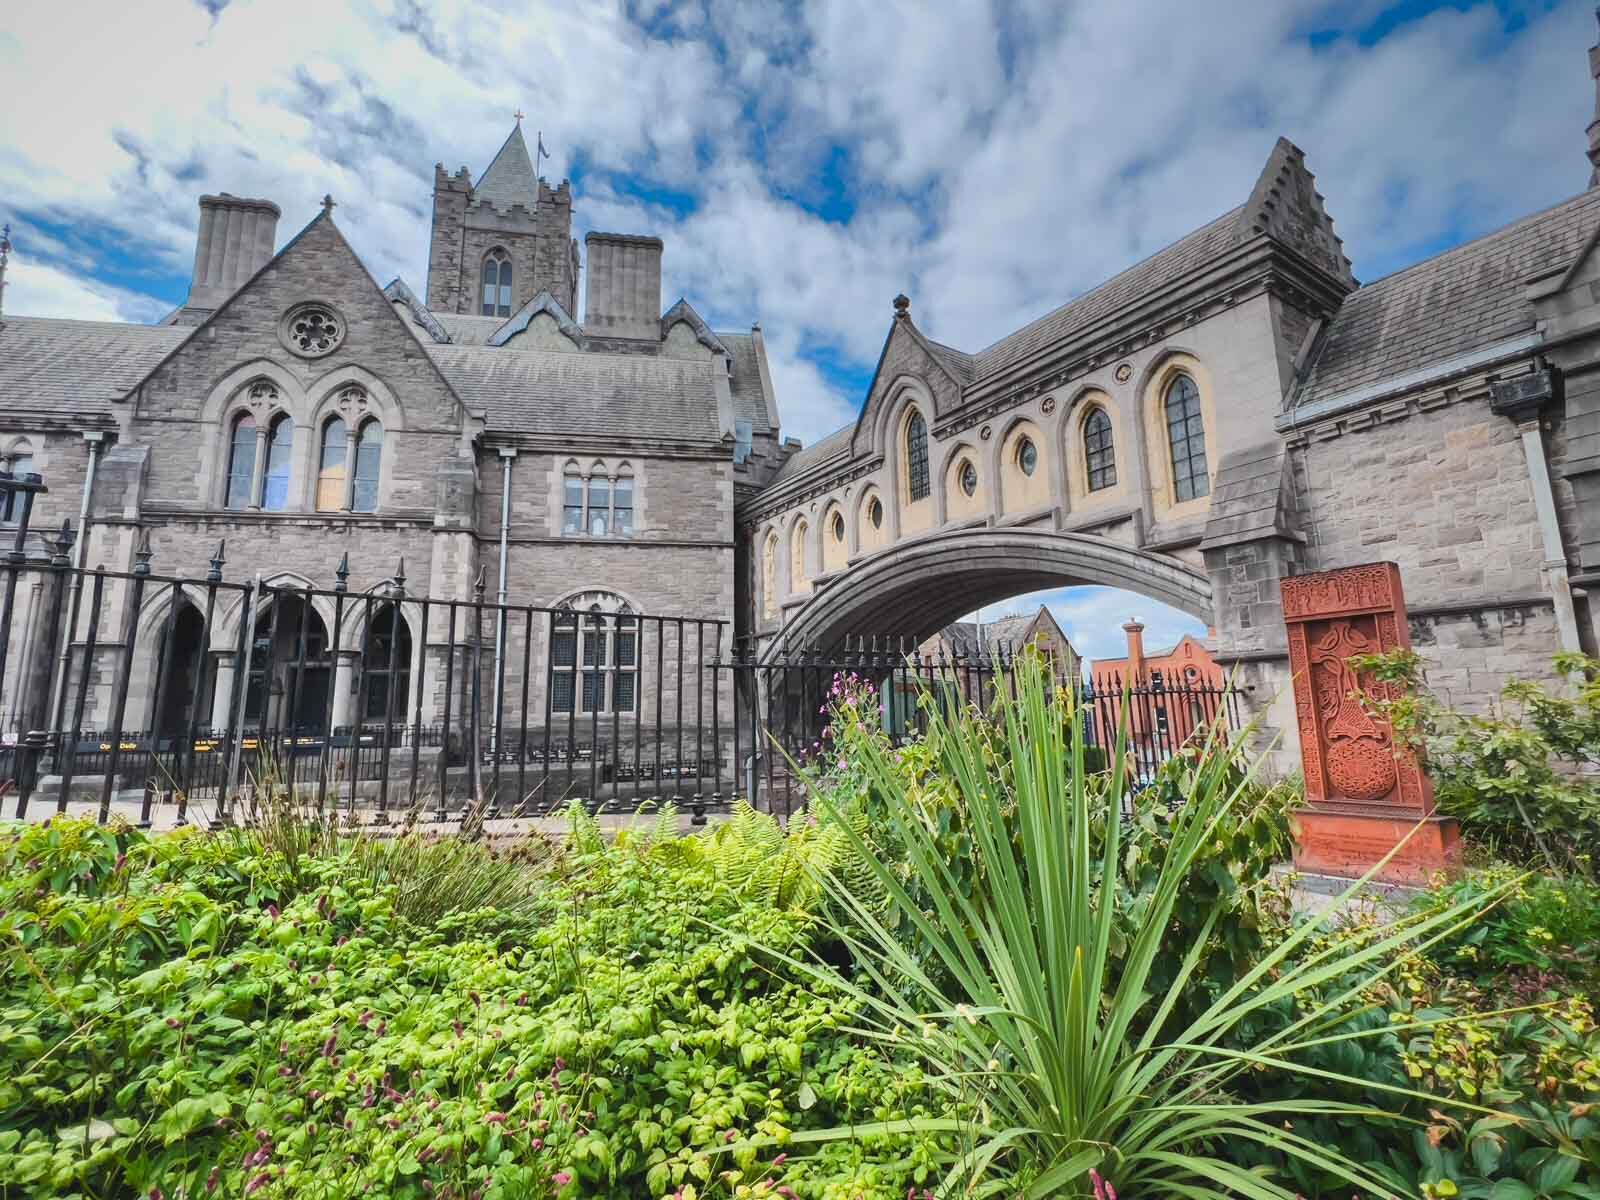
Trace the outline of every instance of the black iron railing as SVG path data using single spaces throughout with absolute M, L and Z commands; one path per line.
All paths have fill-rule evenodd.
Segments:
M 576 800 L 594 809 L 632 810 L 671 801 L 700 819 L 740 798 L 788 814 L 806 798 L 789 762 L 810 760 L 825 740 L 835 682 L 852 678 L 877 690 L 885 731 L 898 740 L 922 733 L 930 704 L 986 706 L 1007 682 L 1014 646 L 925 653 L 904 640 L 852 638 L 829 650 L 737 645 L 727 620 L 489 602 L 481 575 L 468 600 L 412 594 L 401 561 L 392 576 L 355 590 L 346 559 L 334 568 L 332 588 L 226 578 L 226 545 L 219 545 L 204 575 L 158 574 L 147 530 L 128 571 L 75 567 L 71 525 L 46 538 L 28 530 L 38 476 L 17 480 L 0 471 L 0 512 L 13 492 L 23 497 L 10 548 L 0 559 L 0 782 L 18 819 L 71 810 L 150 825 L 158 809 L 177 822 L 226 820 L 262 790 L 380 824 L 402 813 L 447 820 L 470 810 L 487 818 L 548 815 Z M 1222 715 L 1237 729 L 1238 697 L 1225 687 L 1123 687 L 1118 679 L 1085 685 L 1075 678 L 1092 743 L 1110 746 L 1123 711 L 1130 717 L 1135 772 L 1147 777 L 1201 725 Z

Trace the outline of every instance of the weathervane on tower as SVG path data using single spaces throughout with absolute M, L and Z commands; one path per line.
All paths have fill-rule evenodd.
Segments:
M 8 221 L 0 230 L 0 316 L 3 316 L 3 301 L 5 286 L 5 276 L 11 245 L 9 238 L 11 230 L 11 225 Z

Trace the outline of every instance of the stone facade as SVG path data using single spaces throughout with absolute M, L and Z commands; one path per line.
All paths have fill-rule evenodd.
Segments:
M 151 582 L 136 609 L 132 579 L 108 577 L 94 629 L 88 588 L 79 607 L 66 695 L 86 681 L 82 728 L 102 728 L 114 719 L 116 681 L 132 637 L 132 665 L 123 728 L 163 727 L 177 718 L 159 688 L 168 633 L 192 639 L 214 611 L 205 645 L 173 651 L 204 656 L 213 684 L 181 717 L 202 727 L 224 722 L 243 633 L 242 584 L 318 588 L 309 616 L 293 612 L 278 635 L 290 646 L 302 624 L 315 639 L 318 679 L 303 717 L 317 725 L 325 703 L 338 727 L 372 718 L 357 678 L 397 577 L 405 580 L 399 611 L 410 688 L 396 703 L 401 716 L 434 725 L 463 703 L 470 609 L 450 625 L 447 601 L 504 600 L 515 606 L 501 635 L 487 615 L 482 707 L 543 722 L 562 612 L 612 634 L 632 617 L 629 656 L 608 655 L 602 703 L 571 706 L 573 727 L 625 719 L 676 726 L 732 712 L 731 674 L 681 685 L 676 663 L 707 661 L 734 648 L 735 493 L 759 490 L 784 453 L 760 329 L 715 333 L 684 300 L 661 311 L 659 239 L 601 235 L 627 252 L 627 263 L 601 263 L 610 318 L 587 327 L 574 319 L 578 254 L 570 235 L 570 188 L 534 179 L 519 129 L 475 186 L 467 172 L 437 175 L 427 306 L 399 279 L 380 289 L 337 229 L 331 202 L 280 250 L 260 261 L 209 258 L 187 304 L 161 325 L 142 326 L 11 318 L 0 324 L 0 457 L 46 479 L 37 501 L 0 694 L 5 737 L 46 724 L 61 685 L 47 617 L 55 611 L 51 532 L 88 516 L 68 560 L 130 574 L 147 557 L 154 572 L 188 578 L 176 606 L 171 587 Z M 494 248 L 511 263 L 513 313 L 484 316 L 478 309 L 481 257 Z M 257 223 L 278 211 L 265 201 L 207 197 L 210 227 L 237 207 Z M 203 580 L 221 546 L 223 587 L 211 598 Z M 356 442 L 372 434 L 377 467 L 360 468 Z M 495 691 L 489 646 L 504 669 L 504 690 Z M 654 257 L 650 270 L 634 270 L 641 245 Z M 556 689 L 578 684 L 571 667 Z

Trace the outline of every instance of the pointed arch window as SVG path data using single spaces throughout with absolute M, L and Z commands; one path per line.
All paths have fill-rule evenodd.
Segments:
M 352 488 L 351 507 L 354 512 L 373 512 L 377 508 L 384 432 L 381 423 L 375 419 L 369 419 L 359 427 L 354 452 L 354 476 Z
M 1175 501 L 1181 502 L 1209 495 L 1209 480 L 1205 444 L 1205 434 L 1198 387 L 1187 374 L 1179 374 L 1168 387 L 1165 397 L 1164 406 L 1173 474 Z
M 271 511 L 283 511 L 288 505 L 289 481 L 293 439 L 293 420 L 286 414 L 281 414 L 271 422 L 268 433 L 262 487 L 261 508 Z
M 323 425 L 322 444 L 317 486 L 316 509 L 320 512 L 336 512 L 344 509 L 347 492 L 347 471 L 348 429 L 344 419 L 334 416 Z
M 762 581 L 763 613 L 768 619 L 777 617 L 778 605 L 776 578 L 776 561 L 778 556 L 779 540 L 776 531 L 768 532 L 763 549 L 762 564 Z
M 809 525 L 804 519 L 794 525 L 791 535 L 790 556 L 790 592 L 799 592 L 806 587 L 808 578 L 806 567 L 806 542 L 809 535 Z
M 1085 419 L 1083 436 L 1088 480 L 1087 485 L 1090 492 L 1114 486 L 1117 480 L 1111 419 L 1103 408 L 1094 407 Z
M 908 496 L 910 502 L 915 502 L 927 497 L 930 491 L 929 470 L 929 449 L 926 423 L 919 411 L 913 410 L 906 426 L 906 452 Z
M 226 508 L 240 510 L 250 507 L 253 501 L 254 474 L 257 445 L 257 423 L 253 415 L 247 412 L 239 415 L 233 425 L 230 441 L 228 481 Z
M 482 292 L 481 315 L 492 316 L 507 316 L 511 315 L 512 293 L 512 263 L 504 251 L 497 249 L 492 251 L 485 257 L 482 270 Z

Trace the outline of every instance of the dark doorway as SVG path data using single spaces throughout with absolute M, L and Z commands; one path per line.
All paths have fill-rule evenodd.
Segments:
M 407 622 L 394 604 L 386 604 L 372 619 L 367 631 L 362 662 L 362 700 L 358 715 L 364 723 L 382 723 L 387 719 L 401 724 L 405 718 L 409 694 L 412 641 Z
M 256 620 L 245 713 L 247 722 L 261 722 L 264 712 L 269 728 L 299 732 L 322 731 L 327 723 L 332 670 L 327 631 L 320 615 L 300 596 L 280 593 Z
M 159 697 L 160 708 L 155 724 L 158 737 L 166 738 L 184 735 L 191 726 L 199 731 L 210 726 L 213 677 L 205 656 L 203 615 L 191 604 L 179 600 L 180 609 L 175 621 L 170 625 L 171 649 L 169 656 L 167 644 L 168 629 L 164 627 L 157 650 L 157 681 L 154 694 Z M 163 670 L 170 672 L 165 682 L 158 677 Z

